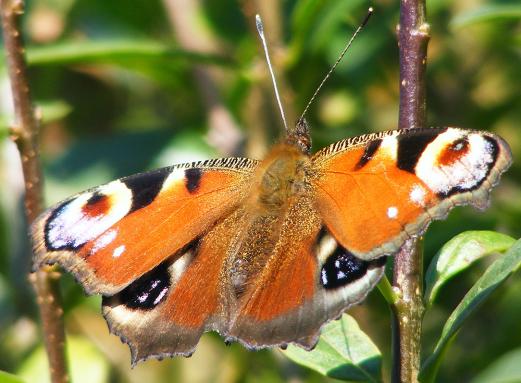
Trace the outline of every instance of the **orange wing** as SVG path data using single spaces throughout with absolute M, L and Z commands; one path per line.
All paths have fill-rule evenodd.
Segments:
M 292 205 L 280 221 L 280 228 L 271 227 L 268 231 L 276 233 L 276 240 L 268 256 L 256 273 L 250 273 L 247 279 L 248 283 L 241 293 L 232 295 L 236 300 L 229 324 L 220 331 L 232 340 L 238 340 L 246 346 L 254 349 L 277 346 L 283 347 L 292 342 L 296 343 L 308 350 L 314 347 L 318 340 L 320 329 L 324 323 L 336 318 L 345 310 L 352 305 L 360 302 L 375 285 L 383 274 L 386 257 L 368 262 L 357 259 L 339 244 L 323 226 L 322 219 L 317 213 L 312 199 L 305 196 Z M 259 232 L 261 225 L 254 225 L 256 234 L 264 234 Z
M 177 355 L 189 355 L 193 352 L 198 341 L 204 331 L 221 329 L 227 321 L 226 299 L 223 294 L 223 282 L 222 278 L 229 247 L 240 227 L 236 224 L 241 222 L 242 212 L 239 208 L 216 224 L 203 236 L 196 239 L 186 246 L 178 258 L 170 258 L 134 282 L 116 295 L 103 298 L 103 311 L 111 332 L 121 337 L 122 341 L 129 344 L 132 355 L 132 363 L 152 357 L 158 358 Z
M 336 239 L 359 258 L 371 259 L 396 252 L 407 238 L 421 235 L 431 220 L 443 218 L 454 205 L 471 204 L 482 209 L 487 205 L 489 191 L 498 181 L 500 176 L 511 164 L 511 154 L 508 146 L 501 138 L 489 133 L 463 130 L 454 128 L 433 128 L 402 131 L 394 131 L 358 137 L 338 142 L 317 153 L 312 160 L 317 174 L 313 181 L 315 187 L 318 208 L 328 228 Z
M 309 350 L 316 344 L 321 326 L 326 322 L 337 317 L 348 307 L 361 301 L 383 275 L 385 258 L 371 261 L 358 260 L 338 244 L 323 226 L 310 199 L 292 205 L 287 213 L 274 217 L 260 213 L 246 204 L 219 222 L 201 238 L 190 243 L 179 258 L 170 258 L 114 296 L 103 298 L 103 311 L 111 330 L 130 346 L 133 364 L 150 357 L 159 358 L 193 353 L 201 335 L 206 331 L 216 331 L 228 341 L 238 341 L 252 349 L 286 345 L 294 341 Z
M 218 220 L 232 211 L 244 197 L 248 181 L 258 162 L 246 159 L 228 158 L 174 166 L 124 178 L 79 194 L 51 208 L 40 216 L 32 227 L 32 233 L 35 253 L 34 266 L 57 263 L 74 274 L 89 294 L 113 295 L 139 277 L 156 267 L 167 258 L 181 256 L 186 245 L 206 231 Z

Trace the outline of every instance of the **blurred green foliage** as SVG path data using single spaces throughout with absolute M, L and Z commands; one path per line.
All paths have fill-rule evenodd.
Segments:
M 42 113 L 41 149 L 46 179 L 46 200 L 49 205 L 71 194 L 121 176 L 177 162 L 218 156 L 224 149 L 208 140 L 209 112 L 193 74 L 194 67 L 201 64 L 211 72 L 220 99 L 244 134 L 244 150 L 276 140 L 281 125 L 258 40 L 253 28 L 254 1 L 202 1 L 190 34 L 205 31 L 214 49 L 204 53 L 182 48 L 170 22 L 163 1 L 131 2 L 120 0 L 28 0 L 24 26 L 33 95 Z M 347 136 L 396 128 L 398 105 L 398 53 L 395 35 L 399 1 L 329 0 L 290 0 L 272 5 L 280 8 L 280 35 L 269 35 L 277 76 L 283 80 L 285 100 L 298 115 L 371 4 L 377 11 L 325 88 L 309 112 L 315 150 Z M 457 2 L 433 0 L 427 3 L 431 35 L 427 76 L 429 124 L 440 126 L 452 125 L 498 132 L 511 144 L 515 161 L 521 154 L 520 6 L 514 1 L 483 2 L 476 0 Z M 95 374 L 100 382 L 172 381 L 195 382 L 272 382 L 297 381 L 314 382 L 331 380 L 291 362 L 278 351 L 246 352 L 239 344 L 226 347 L 216 334 L 205 335 L 192 358 L 147 362 L 130 371 L 129 349 L 109 333 L 99 313 L 99 297 L 86 298 L 69 275 L 62 282 L 73 374 Z M 28 381 L 46 374 L 34 298 L 26 277 L 30 267 L 29 248 L 22 208 L 22 180 L 15 148 L 9 140 L 7 127 L 12 118 L 4 63 L 0 62 L 0 351 L 0 370 L 18 374 Z M 508 279 L 461 328 L 440 368 L 439 381 L 500 381 L 506 367 L 520 365 L 521 277 Z M 492 207 L 482 214 L 469 208 L 457 208 L 446 221 L 432 224 L 425 241 L 425 266 L 446 241 L 464 230 L 499 230 L 517 239 L 521 230 L 521 168 L 516 161 L 493 194 Z M 471 266 L 445 284 L 424 321 L 424 355 L 431 354 L 446 320 L 486 267 L 489 257 Z M 390 357 L 389 307 L 375 290 L 364 304 L 349 311 L 382 353 L 384 376 L 388 376 Z M 17 381 L 1 374 L 0 382 Z

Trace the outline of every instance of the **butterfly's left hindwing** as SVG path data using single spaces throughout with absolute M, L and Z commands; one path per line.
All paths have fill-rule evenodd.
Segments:
M 257 163 L 253 160 L 231 158 L 175 166 L 124 178 L 76 195 L 43 213 L 32 226 L 32 233 L 35 253 L 34 268 L 44 264 L 58 263 L 67 270 L 73 273 L 88 293 L 114 294 L 170 257 L 178 257 L 187 245 L 224 215 L 232 211 L 244 197 L 248 179 Z
M 317 189 L 317 204 L 328 228 L 341 244 L 362 259 L 371 259 L 396 252 L 407 238 L 421 235 L 431 220 L 444 218 L 450 209 L 456 205 L 470 204 L 480 208 L 486 207 L 490 191 L 497 183 L 501 174 L 511 165 L 511 155 L 509 147 L 501 138 L 490 133 L 464 130 L 455 128 L 432 128 L 395 131 L 358 137 L 338 142 L 317 153 L 313 158 L 314 167 L 317 173 L 313 183 Z

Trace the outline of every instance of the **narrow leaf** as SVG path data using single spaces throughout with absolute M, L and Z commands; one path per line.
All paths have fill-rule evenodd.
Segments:
M 138 60 L 165 59 L 187 59 L 202 63 L 223 64 L 229 63 L 229 61 L 220 56 L 187 51 L 173 46 L 154 41 L 116 40 L 104 40 L 102 41 L 83 41 L 80 43 L 74 41 L 39 47 L 30 47 L 27 51 L 27 58 L 29 65 L 49 65 L 82 64 L 96 62 L 134 62 Z
M 297 363 L 312 369 L 324 375 L 337 379 L 349 381 L 381 382 L 381 353 L 373 342 L 359 327 L 356 321 L 351 316 L 344 314 L 340 320 L 330 322 L 323 328 L 321 337 L 315 349 L 309 352 L 295 346 L 289 346 L 287 350 L 282 353 Z
M 445 244 L 432 260 L 426 274 L 426 282 L 425 301 L 427 308 L 433 304 L 440 289 L 451 278 L 465 270 L 478 260 L 491 254 L 504 252 L 514 244 L 515 239 L 500 233 L 489 231 L 468 231 L 458 235 Z
M 517 4 L 489 4 L 491 5 L 486 5 L 461 14 L 455 17 L 450 23 L 450 27 L 454 29 L 462 28 L 473 24 L 490 21 L 495 21 L 509 19 L 521 19 L 521 5 Z
M 423 382 L 433 382 L 436 376 L 437 371 L 447 347 L 455 337 L 464 322 L 504 280 L 521 267 L 521 240 L 518 240 L 507 252 L 496 260 L 469 291 L 453 312 L 445 324 L 440 338 L 433 352 L 425 362 L 420 373 L 420 380 Z

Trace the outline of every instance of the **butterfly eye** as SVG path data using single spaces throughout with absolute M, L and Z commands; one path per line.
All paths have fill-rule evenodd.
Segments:
M 130 309 L 151 309 L 157 306 L 166 296 L 171 284 L 169 271 L 168 270 L 168 264 L 164 263 L 139 279 L 130 285 L 121 292 L 121 302 Z
M 339 245 L 338 246 L 331 256 L 328 257 L 321 270 L 321 284 L 327 289 L 331 289 L 338 288 L 362 278 L 370 267 L 374 264 L 381 266 L 385 264 L 386 258 L 385 256 L 373 261 L 364 261 L 355 257 L 355 256 L 346 249 Z

